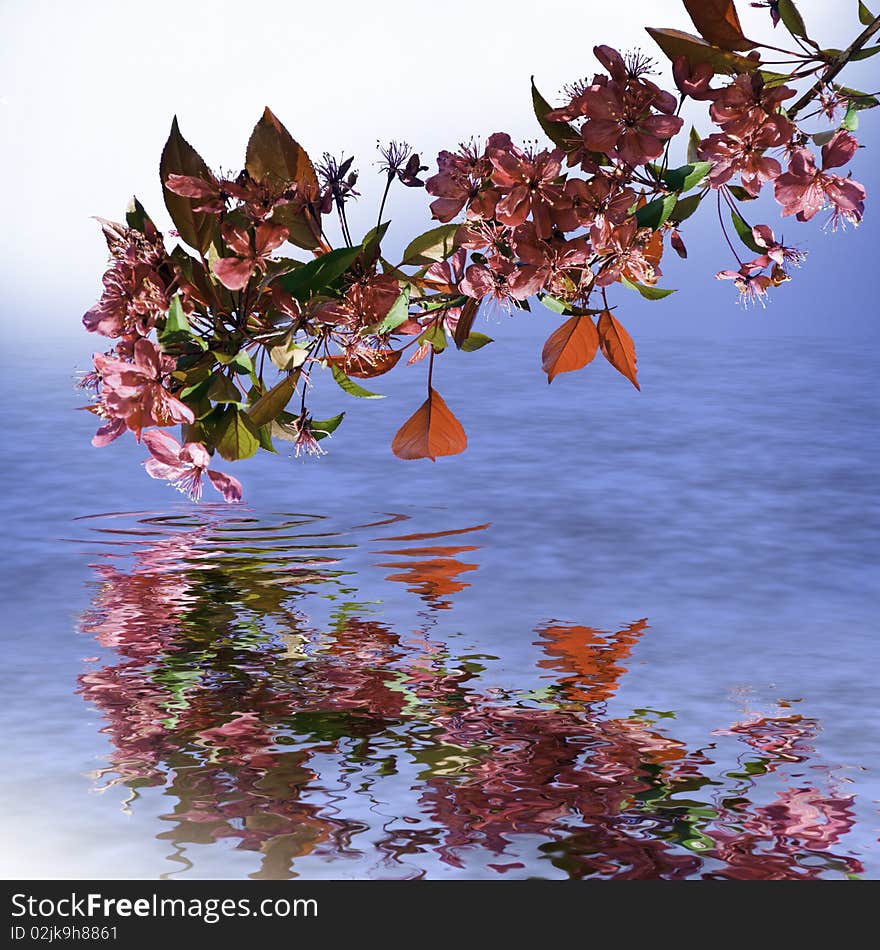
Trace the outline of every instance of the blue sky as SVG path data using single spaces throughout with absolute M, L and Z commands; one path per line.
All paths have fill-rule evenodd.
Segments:
M 248 131 L 268 103 L 315 158 L 325 151 L 355 153 L 362 175 L 363 198 L 353 216 L 354 230 L 370 227 L 379 197 L 379 179 L 372 176 L 376 139 L 406 138 L 431 162 L 437 151 L 472 135 L 505 129 L 519 139 L 539 136 L 528 99 L 531 73 L 549 99 L 567 82 L 597 69 L 590 49 L 596 43 L 652 49 L 643 25 L 691 27 L 679 0 L 622 2 L 578 8 L 564 2 L 542 2 L 538 23 L 533 5 L 520 2 L 446 2 L 442 7 L 391 1 L 377 8 L 343 0 L 329 8 L 270 0 L 248 8 L 230 2 L 123 4 L 92 0 L 71 4 L 17 0 L 0 8 L 0 31 L 6 45 L 0 66 L 0 116 L 7 145 L 0 158 L 6 189 L 6 227 L 0 231 L 0 278 L 4 287 L 4 334 L 30 333 L 34 318 L 57 332 L 76 334 L 80 315 L 97 296 L 106 251 L 92 215 L 119 218 L 131 193 L 136 192 L 162 227 L 167 223 L 159 192 L 157 162 L 173 114 L 178 113 L 183 131 L 213 167 L 239 168 Z M 732 264 L 708 207 L 684 234 L 692 255 L 686 265 L 667 257 L 665 283 L 681 290 L 665 301 L 649 304 L 622 290 L 618 294 L 634 331 L 644 335 L 876 335 L 873 271 L 879 235 L 873 199 L 879 185 L 876 160 L 866 151 L 858 155 L 853 171 L 869 190 L 868 214 L 861 229 L 829 234 L 820 225 L 781 225 L 787 240 L 808 249 L 811 257 L 792 283 L 777 290 L 767 310 L 742 311 L 732 286 L 714 281 L 714 271 Z M 832 45 L 844 46 L 859 29 L 855 4 L 799 0 L 811 33 Z M 394 224 L 388 240 L 398 246 L 430 224 L 425 193 L 399 190 L 389 205 Z M 767 12 L 739 3 L 747 34 L 791 46 L 781 28 L 771 35 Z M 880 71 L 873 60 L 857 65 L 847 79 L 850 85 L 876 92 Z M 877 115 L 865 113 L 859 135 L 868 149 L 880 146 Z M 768 200 L 766 220 L 780 230 L 774 203 Z

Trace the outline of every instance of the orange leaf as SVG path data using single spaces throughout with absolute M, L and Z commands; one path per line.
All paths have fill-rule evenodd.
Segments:
M 609 311 L 605 311 L 599 316 L 598 327 L 599 344 L 605 358 L 640 391 L 636 376 L 637 372 L 637 359 L 634 344 L 627 331 L 613 316 Z
M 749 51 L 757 45 L 745 38 L 733 0 L 683 0 L 685 8 L 701 36 L 714 45 L 730 51 Z
M 412 459 L 429 458 L 433 461 L 439 456 L 455 455 L 464 451 L 467 446 L 467 437 L 461 425 L 440 395 L 430 387 L 428 398 L 416 412 L 407 420 L 394 437 L 391 448 L 394 454 L 403 459 Z
M 552 382 L 557 374 L 581 369 L 594 359 L 599 345 L 599 337 L 593 321 L 587 316 L 578 315 L 572 317 L 556 329 L 547 340 L 542 351 L 542 367 L 548 375 L 548 383 Z
M 671 61 L 682 55 L 693 65 L 704 62 L 709 63 L 717 73 L 727 73 L 752 72 L 760 67 L 760 61 L 751 59 L 734 52 L 710 44 L 697 36 L 675 29 L 645 28 Z

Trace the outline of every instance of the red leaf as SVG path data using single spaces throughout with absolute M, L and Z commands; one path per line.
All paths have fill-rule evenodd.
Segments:
M 591 317 L 579 315 L 572 317 L 556 329 L 546 341 L 542 354 L 542 366 L 548 377 L 548 384 L 560 373 L 580 370 L 594 359 L 599 345 L 599 336 Z
M 469 335 L 473 326 L 475 320 L 480 306 L 479 302 L 473 298 L 469 298 L 464 305 L 453 335 L 454 340 L 456 347 L 460 349 L 462 345 Z
M 399 458 L 411 460 L 429 457 L 432 461 L 437 457 L 459 454 L 467 448 L 467 437 L 464 430 L 438 392 L 430 388 L 428 398 L 422 405 L 404 424 L 396 434 L 392 443 L 392 450 Z
M 356 355 L 347 358 L 345 353 L 329 357 L 330 362 L 340 367 L 348 377 L 366 379 L 380 376 L 391 370 L 397 364 L 403 351 L 387 350 L 374 350 L 368 358 Z
M 701 36 L 710 43 L 723 49 L 734 51 L 749 51 L 757 45 L 745 38 L 733 0 L 683 0 L 685 8 Z
M 640 389 L 636 376 L 637 372 L 637 359 L 634 344 L 627 331 L 613 316 L 609 311 L 605 311 L 599 316 L 598 327 L 599 344 L 605 358 L 638 389 Z

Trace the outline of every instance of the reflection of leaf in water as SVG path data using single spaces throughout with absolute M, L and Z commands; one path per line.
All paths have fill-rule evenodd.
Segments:
M 861 873 L 861 863 L 839 843 L 854 822 L 852 797 L 836 793 L 829 768 L 815 762 L 815 721 L 799 716 L 757 716 L 715 733 L 743 752 L 737 766 L 659 731 L 678 726 L 671 714 L 643 708 L 626 718 L 609 719 L 603 705 L 614 693 L 647 623 L 643 619 L 612 633 L 552 620 L 536 629 L 545 686 L 522 694 L 487 684 L 485 655 L 456 651 L 440 636 L 402 639 L 375 609 L 353 600 L 343 566 L 319 565 L 322 544 L 340 545 L 334 534 L 306 535 L 304 519 L 276 528 L 256 520 L 187 515 L 187 523 L 152 518 L 149 536 L 118 531 L 99 565 L 92 607 L 82 618 L 82 629 L 119 654 L 117 663 L 82 673 L 78 691 L 101 712 L 113 751 L 110 772 L 131 789 L 155 784 L 174 805 L 162 816 L 178 862 L 186 862 L 187 843 L 211 844 L 225 837 L 259 856 L 254 877 L 287 878 L 317 865 L 381 876 L 421 876 L 442 863 L 468 871 L 525 867 L 531 876 L 542 876 L 542 861 L 571 877 L 630 878 L 810 878 Z M 419 544 L 485 529 L 480 527 L 383 539 L 395 581 L 405 583 L 435 607 L 449 607 L 449 596 L 467 585 L 459 575 L 476 567 L 457 558 L 478 549 L 472 544 Z M 301 610 L 308 592 L 332 600 L 328 629 L 318 634 Z
M 616 692 L 618 680 L 627 670 L 622 664 L 647 628 L 647 621 L 642 619 L 610 635 L 593 628 L 550 621 L 537 630 L 541 638 L 538 642 L 548 658 L 537 663 L 540 667 L 564 674 L 559 680 L 568 701 L 585 702 L 596 702 L 608 699 Z

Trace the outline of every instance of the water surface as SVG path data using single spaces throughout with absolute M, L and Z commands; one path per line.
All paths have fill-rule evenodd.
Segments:
M 138 472 L 136 445 L 89 449 L 90 417 L 70 412 L 70 350 L 4 367 L 13 409 L 7 420 L 5 619 L 3 848 L 6 876 L 192 877 L 828 878 L 877 877 L 876 637 L 878 528 L 876 491 L 878 405 L 870 355 L 848 344 L 783 341 L 722 344 L 649 340 L 641 346 L 643 393 L 601 369 L 546 386 L 531 361 L 511 377 L 511 350 L 443 365 L 438 385 L 472 437 L 467 455 L 432 466 L 398 462 L 386 452 L 391 433 L 417 401 L 412 374 L 378 381 L 392 397 L 382 406 L 354 404 L 327 457 L 309 465 L 267 458 L 243 470 L 248 506 L 189 505 Z M 21 393 L 38 394 L 58 408 L 37 432 Z M 327 408 L 346 408 L 345 396 L 327 392 Z

